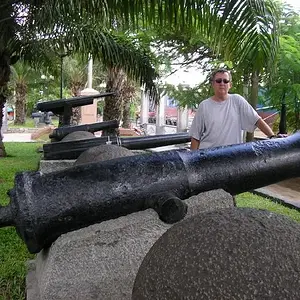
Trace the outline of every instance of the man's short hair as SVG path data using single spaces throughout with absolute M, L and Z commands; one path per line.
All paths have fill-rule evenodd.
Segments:
M 229 70 L 222 68 L 224 69 L 218 69 L 213 71 L 210 76 L 210 82 L 212 83 L 217 73 L 228 73 L 230 82 L 232 81 L 232 76 Z

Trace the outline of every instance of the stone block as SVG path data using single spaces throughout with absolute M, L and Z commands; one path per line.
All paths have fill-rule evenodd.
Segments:
M 76 160 L 40 160 L 39 167 L 39 171 L 41 171 L 43 173 L 49 173 L 63 170 L 67 168 L 69 168 L 73 166 Z
M 26 286 L 37 286 L 36 299 L 27 294 L 27 300 L 65 300 L 82 299 L 86 300 L 99 299 L 123 300 L 130 299 L 135 278 L 140 265 L 144 257 L 155 242 L 171 225 L 162 222 L 154 210 L 150 209 L 97 224 L 63 235 L 56 240 L 49 249 L 45 249 L 38 254 L 35 260 L 36 268 L 27 275 L 30 280 Z M 233 206 L 232 196 L 222 190 L 214 190 L 197 195 L 185 200 L 188 205 L 188 212 L 186 218 L 197 215 L 201 216 L 202 212 Z M 30 293 L 34 295 L 32 288 Z M 37 283 L 32 283 L 33 279 Z

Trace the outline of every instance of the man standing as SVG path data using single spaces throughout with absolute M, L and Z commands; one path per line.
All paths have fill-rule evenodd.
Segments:
M 211 81 L 214 92 L 213 96 L 201 102 L 195 115 L 189 132 L 191 137 L 191 150 L 203 149 L 212 147 L 223 146 L 242 143 L 243 141 L 242 131 L 253 132 L 257 126 L 264 134 L 270 138 L 275 137 L 274 133 L 267 123 L 263 120 L 246 100 L 241 96 L 237 94 L 228 94 L 229 91 L 232 85 L 232 78 L 230 72 L 224 69 L 220 69 L 212 73 L 211 77 Z

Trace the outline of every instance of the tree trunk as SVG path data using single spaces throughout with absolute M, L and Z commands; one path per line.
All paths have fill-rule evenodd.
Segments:
M 130 128 L 130 99 L 123 99 L 123 106 L 122 125 L 123 128 Z
M 122 111 L 122 93 L 121 93 L 126 76 L 123 70 L 113 67 L 108 70 L 108 74 L 106 88 L 106 92 L 115 92 L 114 96 L 105 97 L 104 109 L 103 116 L 103 121 L 113 120 L 115 119 L 119 122 L 121 121 Z M 113 129 L 103 130 L 103 135 L 114 135 L 119 134 L 119 130 Z
M 15 113 L 15 117 L 14 124 L 19 125 L 23 125 L 25 124 L 26 110 L 25 112 L 26 102 L 26 98 L 27 88 L 26 84 L 22 82 L 23 83 L 17 83 L 16 86 L 16 92 Z
M 258 101 L 258 97 L 259 81 L 259 75 L 258 71 L 253 71 L 251 77 L 251 89 L 249 101 L 250 105 L 256 110 L 257 105 Z M 254 138 L 254 133 L 247 132 L 246 141 L 248 142 L 253 140 Z
M 79 125 L 81 121 L 81 107 L 74 107 L 72 108 L 71 125 Z M 71 92 L 73 97 L 76 97 L 80 95 L 80 91 L 81 91 L 83 87 L 83 83 L 79 82 L 72 82 L 71 85 Z
M 6 101 L 7 95 L 7 85 L 9 81 L 10 75 L 10 58 L 7 54 L 2 52 L 1 54 L 0 52 L 0 158 L 6 156 L 5 145 L 4 147 L 3 139 L 1 131 L 2 130 L 3 118 L 3 111 L 4 105 Z
M 131 101 L 134 96 L 136 92 L 134 83 L 127 79 L 124 84 L 122 91 L 123 103 L 123 109 L 122 120 L 123 122 L 122 127 L 126 128 L 130 128 L 131 123 L 130 120 L 130 105 Z

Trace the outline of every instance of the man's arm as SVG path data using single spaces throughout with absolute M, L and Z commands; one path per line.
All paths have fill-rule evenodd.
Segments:
M 267 123 L 261 118 L 256 122 L 256 126 L 268 137 L 272 137 L 276 135 L 274 133 L 273 131 Z
M 197 150 L 199 149 L 200 141 L 192 137 L 191 138 L 191 143 L 190 150 Z

